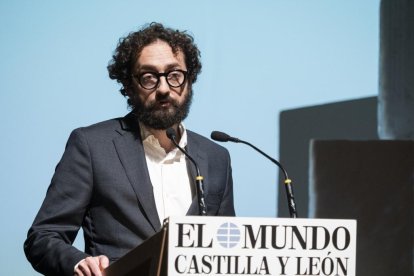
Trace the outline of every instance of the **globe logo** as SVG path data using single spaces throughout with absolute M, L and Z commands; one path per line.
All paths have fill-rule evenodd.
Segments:
M 240 240 L 240 231 L 238 227 L 235 224 L 231 223 L 224 223 L 218 228 L 216 238 L 218 242 L 222 247 L 227 248 L 232 248 L 238 244 Z

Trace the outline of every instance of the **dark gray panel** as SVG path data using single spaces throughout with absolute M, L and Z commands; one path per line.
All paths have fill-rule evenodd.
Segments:
M 390 141 L 313 141 L 311 145 L 310 184 L 312 197 L 310 208 L 312 217 L 321 218 L 342 218 L 357 219 L 358 223 L 357 254 L 357 275 L 374 275 L 378 276 L 401 275 L 413 275 L 414 215 L 414 141 Z
M 308 107 L 282 111 L 280 115 L 279 150 L 280 156 L 280 160 L 285 167 L 293 181 L 293 186 L 296 199 L 299 217 L 307 217 L 308 213 L 308 195 L 309 143 L 311 139 L 341 139 L 364 140 L 374 140 L 378 138 L 377 131 L 377 97 L 366 98 Z M 279 186 L 278 209 L 278 215 L 281 217 L 289 217 L 284 187 Z
M 379 117 L 379 131 L 381 139 L 414 139 L 414 31 L 414 1 L 410 0 L 382 0 L 380 10 L 380 51 L 379 106 L 378 119 Z

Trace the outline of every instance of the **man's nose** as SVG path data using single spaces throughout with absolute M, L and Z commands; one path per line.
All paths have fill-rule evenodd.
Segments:
M 170 87 L 167 81 L 165 76 L 161 76 L 159 81 L 159 85 L 157 89 L 158 92 L 161 93 L 169 93 L 170 89 Z

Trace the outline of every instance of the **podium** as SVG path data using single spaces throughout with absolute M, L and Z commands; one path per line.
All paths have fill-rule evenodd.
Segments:
M 263 218 L 210 217 L 192 216 L 186 217 L 174 217 L 167 219 L 159 232 L 109 266 L 105 271 L 105 276 L 128 276 L 147 275 L 151 276 L 202 275 L 343 275 L 355 276 L 356 263 L 356 220 Z
M 135 276 L 142 275 L 155 276 L 168 275 L 166 270 L 167 268 L 167 262 L 165 261 L 167 256 L 167 236 L 168 224 L 165 224 L 160 231 L 132 250 L 105 269 L 105 276 Z

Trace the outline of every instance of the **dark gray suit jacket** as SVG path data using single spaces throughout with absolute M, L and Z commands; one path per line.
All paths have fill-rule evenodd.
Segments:
M 40 210 L 29 232 L 24 245 L 26 256 L 36 270 L 47 275 L 73 275 L 74 264 L 89 255 L 94 256 L 104 254 L 113 262 L 157 232 L 161 226 L 156 209 L 152 188 L 147 167 L 138 124 L 134 116 L 130 114 L 125 117 L 107 121 L 84 128 L 75 129 L 70 136 L 63 156 L 57 167 Z M 230 157 L 226 149 L 195 133 L 188 131 L 188 139 L 187 150 L 197 163 L 204 178 L 205 193 L 208 215 L 231 216 L 235 215 L 233 201 L 232 179 Z M 84 228 L 85 252 L 80 251 L 71 245 L 80 227 Z M 198 205 L 195 197 L 186 215 L 198 215 Z M 193 171 L 189 172 L 194 175 L 193 166 L 188 166 Z

